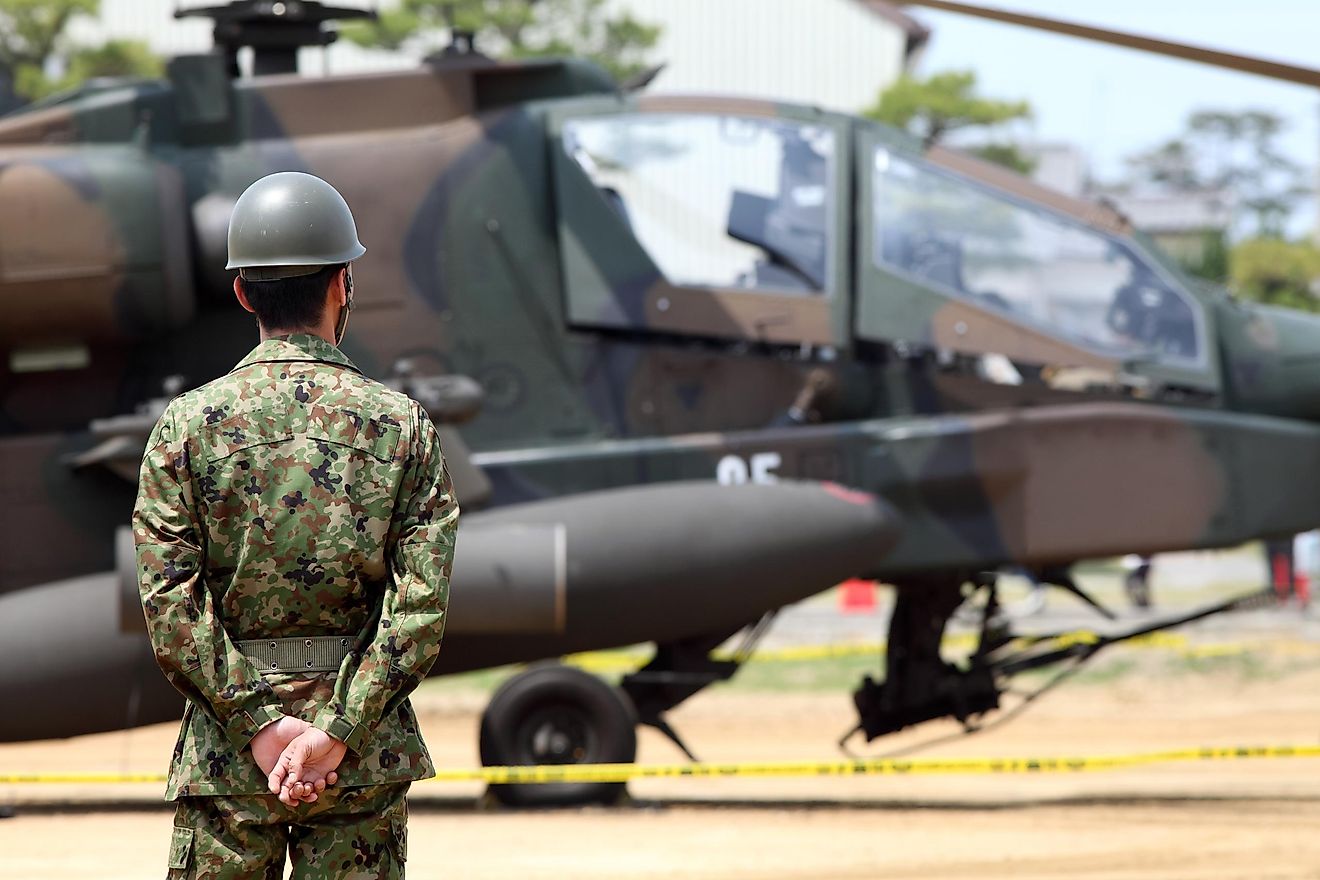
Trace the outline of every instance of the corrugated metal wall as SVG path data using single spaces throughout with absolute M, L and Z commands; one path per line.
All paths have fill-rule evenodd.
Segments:
M 858 111 L 874 101 L 878 92 L 902 73 L 906 35 L 902 29 L 871 12 L 855 0 L 611 0 L 618 7 L 626 7 L 642 20 L 663 24 L 664 31 L 654 58 L 668 63 L 652 90 L 670 93 L 713 93 L 768 97 L 850 112 Z

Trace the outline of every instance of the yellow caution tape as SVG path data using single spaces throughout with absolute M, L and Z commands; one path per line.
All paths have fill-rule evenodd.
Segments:
M 604 783 L 657 778 L 804 777 L 808 776 L 1038 774 L 1093 772 L 1179 762 L 1224 761 L 1320 757 L 1320 745 L 1210 747 L 1098 756 L 961 758 L 887 758 L 838 761 L 711 763 L 666 765 L 602 764 L 527 766 L 502 766 L 466 769 L 438 769 L 433 782 L 482 782 L 495 784 Z M 99 784 L 166 781 L 164 774 L 56 773 L 0 775 L 0 784 L 61 783 Z
M 1109 770 L 1173 762 L 1283 758 L 1320 757 L 1320 745 L 1204 748 L 1107 756 L 916 759 L 867 759 L 851 761 L 659 765 L 608 764 L 523 767 L 489 767 L 476 770 L 443 770 L 436 773 L 436 782 L 481 781 L 493 784 L 532 784 L 594 782 L 626 782 L 634 779 L 657 778 L 803 777 L 810 776 L 1017 774 L 1070 773 Z
M 0 774 L 0 784 L 43 784 L 47 783 L 66 784 L 110 784 L 133 783 L 164 783 L 168 777 L 164 774 L 84 773 L 11 774 Z

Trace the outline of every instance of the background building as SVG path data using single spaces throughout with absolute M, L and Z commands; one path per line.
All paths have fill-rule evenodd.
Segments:
M 1226 246 L 1227 234 L 1233 219 L 1233 203 L 1229 194 L 1219 190 L 1179 190 L 1166 192 L 1095 192 L 1093 196 L 1107 199 L 1129 218 L 1136 227 L 1149 235 L 1168 253 L 1185 266 L 1203 265 L 1215 249 L 1222 251 Z
M 1097 186 L 1090 178 L 1087 159 L 1081 149 L 1070 143 L 1033 144 L 1025 150 L 1035 164 L 1030 176 L 1042 185 L 1074 197 L 1109 203 L 1130 219 L 1134 226 L 1151 236 L 1164 250 L 1185 266 L 1203 266 L 1227 246 L 1228 234 L 1234 218 L 1234 202 L 1231 193 L 1215 189 L 1155 189 L 1148 187 Z
M 726 94 L 765 97 L 854 113 L 873 103 L 878 93 L 913 64 L 931 34 L 922 24 L 888 3 L 859 0 L 611 0 L 616 7 L 629 10 L 638 18 L 664 28 L 652 57 L 666 66 L 651 87 L 656 92 L 691 94 Z
M 610 0 L 611 4 L 663 29 L 658 46 L 650 53 L 652 61 L 665 67 L 650 88 L 659 92 L 695 94 L 713 93 L 767 97 L 850 112 L 860 110 L 912 63 L 930 35 L 928 30 L 896 7 L 878 0 Z M 211 45 L 211 23 L 203 19 L 174 20 L 174 9 L 212 5 L 219 0 L 102 0 L 99 20 L 81 19 L 71 26 L 70 35 L 90 43 L 106 38 L 144 39 L 160 55 L 208 51 Z M 311 75 L 409 67 L 419 62 L 414 54 L 367 50 L 343 40 L 325 49 L 304 49 L 300 55 L 300 70 Z M 385 8 L 398 0 L 339 0 L 339 5 Z

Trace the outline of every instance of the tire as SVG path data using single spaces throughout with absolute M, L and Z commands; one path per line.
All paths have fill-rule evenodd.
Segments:
M 626 696 L 616 688 L 579 669 L 555 663 L 537 664 L 507 680 L 494 694 L 481 719 L 479 745 L 482 766 L 516 766 L 581 763 L 632 763 L 636 756 L 636 711 Z M 561 806 L 615 802 L 625 793 L 626 783 L 491 784 L 490 791 L 504 805 L 527 807 Z

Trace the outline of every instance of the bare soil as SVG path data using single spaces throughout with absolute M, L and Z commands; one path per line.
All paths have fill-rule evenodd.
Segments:
M 533 812 L 498 810 L 482 803 L 479 786 L 426 783 L 413 787 L 409 866 L 415 878 L 871 878 L 875 877 L 1320 878 L 1320 758 L 1165 765 L 1113 772 L 1044 776 L 956 776 L 782 779 L 658 780 L 633 783 L 630 802 L 620 807 Z M 1034 756 L 1107 754 L 1200 746 L 1316 742 L 1320 732 L 1320 672 L 1311 661 L 1245 666 L 1239 663 L 1152 675 L 1153 659 L 1126 656 L 1125 672 L 1061 688 L 1012 724 L 922 752 L 926 755 Z M 134 878 L 162 876 L 171 817 L 155 783 L 104 786 L 0 786 L 0 802 L 16 805 L 18 816 L 0 822 L 0 878 Z M 851 721 L 848 697 L 838 693 L 752 693 L 716 689 L 674 712 L 674 723 L 701 757 L 714 761 L 836 758 L 833 743 Z M 173 724 L 57 742 L 0 746 L 0 772 L 71 771 L 161 772 L 173 743 Z M 476 723 L 485 695 L 440 684 L 426 687 L 418 700 L 428 741 L 439 763 L 462 767 L 476 764 Z M 640 761 L 667 764 L 682 758 L 666 740 L 643 731 Z M 875 755 L 952 731 L 950 726 L 933 725 L 861 750 Z

